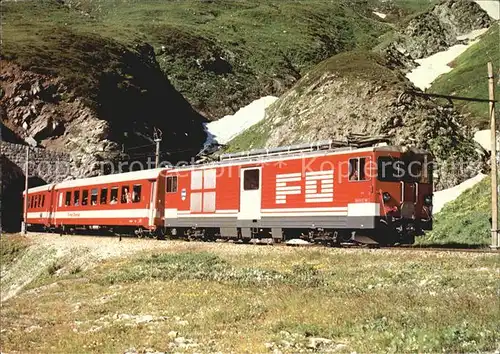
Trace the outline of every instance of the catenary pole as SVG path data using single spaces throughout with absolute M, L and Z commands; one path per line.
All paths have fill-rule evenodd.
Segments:
M 491 128 L 491 192 L 492 196 L 491 201 L 492 216 L 491 231 L 491 248 L 496 249 L 500 247 L 499 241 L 498 214 L 498 180 L 497 155 L 496 151 L 497 147 L 496 130 L 495 105 L 495 88 L 493 68 L 492 63 L 488 61 L 489 98 L 490 99 L 489 106 Z
M 155 161 L 155 168 L 158 168 L 159 164 L 160 154 L 160 145 L 161 139 L 157 138 L 158 139 L 155 139 L 156 146 Z

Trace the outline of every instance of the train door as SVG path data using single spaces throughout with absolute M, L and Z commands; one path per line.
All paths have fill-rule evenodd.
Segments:
M 56 192 L 55 189 L 55 185 L 50 187 L 49 196 L 48 216 L 47 223 L 50 225 L 55 225 L 56 223 L 56 216 L 57 206 L 61 206 L 62 204 L 62 199 L 63 197 L 61 192 Z
M 155 224 L 156 208 L 156 203 L 158 191 L 157 189 L 158 185 L 158 181 L 156 179 L 154 180 L 149 180 L 151 188 L 150 187 L 150 191 L 149 206 L 148 204 L 149 210 L 148 214 L 149 220 L 148 225 L 150 226 L 154 226 Z
M 166 201 L 166 178 L 163 173 L 161 173 L 157 181 L 157 199 L 156 210 L 157 208 L 156 217 L 160 220 L 157 220 L 157 226 L 163 226 L 163 220 L 165 215 Z
M 243 220 L 252 220 L 261 218 L 261 202 L 262 184 L 261 167 L 252 167 L 250 168 L 242 168 L 240 171 L 240 205 L 238 219 Z
M 407 181 L 401 181 L 401 212 L 403 217 L 408 218 L 413 218 L 415 211 L 415 206 L 417 198 L 417 184 L 413 182 Z

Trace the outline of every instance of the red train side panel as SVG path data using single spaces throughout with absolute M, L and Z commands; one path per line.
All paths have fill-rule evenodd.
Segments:
M 65 226 L 117 226 L 140 227 L 148 229 L 154 229 L 163 223 L 164 205 L 164 183 L 165 179 L 162 173 L 163 169 L 150 170 L 103 176 L 91 178 L 66 181 L 58 184 L 29 189 L 28 194 L 29 198 L 27 223 L 48 226 L 60 227 Z

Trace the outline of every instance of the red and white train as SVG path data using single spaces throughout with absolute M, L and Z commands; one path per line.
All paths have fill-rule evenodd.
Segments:
M 161 236 L 166 234 L 208 240 L 221 239 L 238 239 L 249 242 L 252 238 L 272 238 L 277 241 L 297 237 L 334 244 L 353 241 L 386 244 L 412 244 L 415 236 L 432 229 L 432 156 L 425 151 L 394 146 L 383 146 L 335 148 L 331 142 L 221 155 L 217 161 L 196 165 L 138 171 L 67 181 L 29 189 L 27 223 L 29 227 L 42 227 L 64 231 L 79 228 L 96 229 L 133 230 L 140 235 L 147 232 Z

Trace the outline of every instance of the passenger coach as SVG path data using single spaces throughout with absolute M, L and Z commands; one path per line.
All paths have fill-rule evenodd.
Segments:
M 164 208 L 165 187 L 162 175 L 163 169 L 155 169 L 142 171 L 125 173 L 82 179 L 72 180 L 29 189 L 28 196 L 28 224 L 42 226 L 46 228 L 55 228 L 64 231 L 77 228 L 97 229 L 102 228 L 110 228 L 120 232 L 134 231 L 139 234 L 145 231 L 156 231 L 158 226 L 162 224 Z

